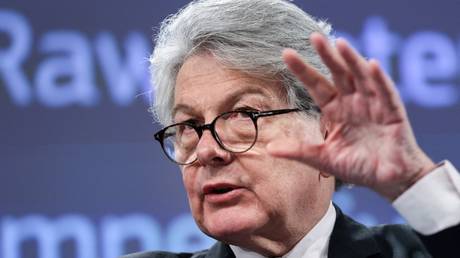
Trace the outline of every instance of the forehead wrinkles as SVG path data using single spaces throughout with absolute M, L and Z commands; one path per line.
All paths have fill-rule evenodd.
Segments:
M 205 110 L 209 110 L 226 104 L 229 99 L 233 98 L 235 93 L 237 93 L 239 88 L 243 89 L 247 87 L 241 87 L 242 81 L 235 78 L 229 78 L 229 79 L 216 83 L 204 82 L 202 81 L 198 82 L 188 81 L 187 83 L 178 85 L 175 95 L 175 99 L 173 107 L 173 116 L 178 110 L 185 111 L 184 109 Z
M 176 80 L 174 96 L 174 102 L 173 107 L 177 104 L 191 104 L 194 102 L 203 102 L 208 103 L 209 101 L 204 99 L 211 96 L 213 91 L 218 91 L 217 84 L 224 86 L 228 84 L 237 84 L 232 82 L 241 78 L 242 75 L 223 68 L 211 55 L 207 54 L 208 55 L 201 55 L 193 56 L 187 59 L 179 71 Z
M 193 113 L 197 113 L 214 110 L 221 112 L 229 111 L 234 105 L 242 101 L 245 104 L 250 105 L 254 108 L 269 108 L 279 103 L 279 98 L 269 91 L 260 86 L 251 84 L 239 83 L 237 87 L 231 87 L 231 90 L 224 90 L 218 94 L 213 94 L 207 91 L 197 99 L 187 94 L 183 94 L 182 97 L 179 97 L 173 109 L 173 116 L 178 112 Z M 222 86 L 224 88 L 228 88 L 225 86 L 219 85 L 218 87 Z
M 283 89 L 276 80 L 265 80 L 258 78 L 252 77 L 246 74 L 235 70 L 227 69 L 210 56 L 194 56 L 185 62 L 178 74 L 174 99 L 173 110 L 172 115 L 174 116 L 178 108 L 182 109 L 187 106 L 199 108 L 205 110 L 213 108 L 219 105 L 223 105 L 227 102 L 251 95 L 258 95 L 266 97 L 270 103 L 282 102 L 280 98 L 284 99 Z

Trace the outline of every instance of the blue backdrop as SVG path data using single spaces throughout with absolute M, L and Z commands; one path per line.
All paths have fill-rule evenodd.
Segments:
M 59 257 L 92 258 L 113 258 L 123 253 L 149 249 L 185 251 L 206 248 L 213 241 L 200 233 L 190 216 L 178 169 L 164 158 L 152 135 L 159 128 L 147 111 L 151 97 L 147 59 L 152 50 L 152 38 L 161 20 L 189 1 L 114 1 L 2 0 L 0 7 L 0 258 L 55 258 Z M 455 152 L 460 143 L 460 37 L 458 13 L 460 2 L 427 0 L 349 1 L 300 0 L 295 2 L 313 15 L 327 19 L 335 25 L 336 33 L 347 38 L 366 56 L 378 58 L 395 80 L 406 105 L 419 142 L 434 160 L 450 159 L 455 165 L 460 165 L 460 156 Z M 335 201 L 349 214 L 365 224 L 402 222 L 387 202 L 368 190 L 359 188 L 345 188 L 335 195 Z

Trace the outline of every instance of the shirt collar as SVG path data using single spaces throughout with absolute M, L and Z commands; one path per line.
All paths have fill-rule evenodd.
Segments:
M 331 202 L 327 211 L 318 223 L 295 245 L 293 249 L 286 254 L 281 257 L 284 258 L 297 258 L 301 257 L 306 258 L 320 258 L 327 257 L 327 253 L 329 242 L 330 236 L 332 232 L 335 222 L 336 218 L 336 212 L 334 207 Z M 238 246 L 230 245 L 230 247 L 234 253 L 236 258 L 267 258 L 259 254 L 239 247 Z

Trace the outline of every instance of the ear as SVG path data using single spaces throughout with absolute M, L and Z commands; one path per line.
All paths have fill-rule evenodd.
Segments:
M 332 125 L 331 125 L 330 121 L 329 121 L 323 116 L 321 116 L 320 119 L 320 130 L 324 140 L 328 139 L 329 133 L 332 129 Z
M 329 133 L 332 129 L 331 127 L 331 123 L 322 116 L 320 118 L 320 131 L 322 135 L 324 140 L 328 139 Z M 321 177 L 327 178 L 331 176 L 332 175 L 328 173 L 323 171 L 319 171 L 319 179 L 320 181 Z

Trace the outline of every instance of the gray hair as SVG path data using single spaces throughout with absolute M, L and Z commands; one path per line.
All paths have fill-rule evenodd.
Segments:
M 306 111 L 310 115 L 318 115 L 320 111 L 300 82 L 290 73 L 281 57 L 281 53 L 284 48 L 291 48 L 297 50 L 306 60 L 310 64 L 323 74 L 329 77 L 329 72 L 327 68 L 322 62 L 310 42 L 309 37 L 311 33 L 318 32 L 330 37 L 331 27 L 328 23 L 316 19 L 288 1 L 284 0 L 197 0 L 192 2 L 175 14 L 165 19 L 162 24 L 156 40 L 156 45 L 150 59 L 155 98 L 152 108 L 157 120 L 165 126 L 172 122 L 172 108 L 174 104 L 174 88 L 179 70 L 188 57 L 206 52 L 212 54 L 218 62 L 228 68 L 237 70 L 258 78 L 280 80 L 285 89 L 288 104 Z

